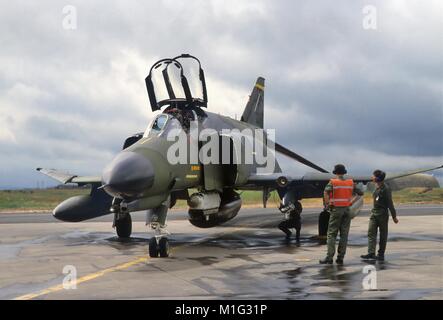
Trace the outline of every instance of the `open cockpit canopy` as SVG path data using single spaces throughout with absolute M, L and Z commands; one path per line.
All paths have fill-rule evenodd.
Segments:
M 204 72 L 202 68 L 199 60 L 195 57 L 188 54 L 183 54 L 174 58 L 170 58 L 162 59 L 153 64 L 145 80 L 152 111 L 160 110 L 164 106 L 169 106 L 181 109 L 188 107 L 207 107 L 207 101 L 208 103 Z

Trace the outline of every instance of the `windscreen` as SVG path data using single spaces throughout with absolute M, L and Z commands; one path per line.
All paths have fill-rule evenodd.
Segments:
M 149 124 L 143 136 L 145 137 L 156 136 L 167 136 L 168 133 L 173 130 L 182 130 L 182 126 L 178 120 L 172 116 L 164 114 L 160 114 Z
M 144 137 L 152 136 L 153 135 L 157 135 L 162 132 L 163 129 L 165 128 L 168 121 L 168 115 L 163 114 L 159 114 L 150 124 L 145 132 Z

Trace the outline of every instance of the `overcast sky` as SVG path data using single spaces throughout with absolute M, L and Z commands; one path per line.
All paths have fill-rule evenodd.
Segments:
M 266 77 L 265 106 L 265 127 L 274 128 L 279 142 L 327 169 L 339 162 L 346 164 L 350 173 L 369 174 L 375 168 L 397 171 L 442 164 L 443 157 L 443 1 L 436 1 L 225 1 L 171 1 L 24 1 L 0 1 L 0 188 L 35 187 L 38 183 L 48 185 L 51 181 L 34 171 L 36 167 L 57 168 L 78 174 L 99 175 L 104 165 L 120 150 L 125 137 L 144 130 L 154 114 L 149 109 L 144 80 L 150 66 L 156 59 L 190 53 L 200 58 L 206 73 L 209 98 L 209 111 L 240 117 L 257 76 Z M 363 29 L 364 7 L 370 3 L 376 8 L 376 29 Z M 65 29 L 69 12 L 63 13 L 65 5 L 74 5 L 77 15 L 77 29 Z M 295 173 L 302 173 L 311 169 L 285 161 L 283 167 Z

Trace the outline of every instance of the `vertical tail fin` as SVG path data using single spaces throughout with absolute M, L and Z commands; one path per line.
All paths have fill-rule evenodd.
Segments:
M 241 121 L 254 125 L 260 128 L 263 128 L 264 122 L 264 86 L 265 80 L 263 77 L 259 77 L 256 82 L 249 99 L 248 103 L 247 103 L 242 116 Z

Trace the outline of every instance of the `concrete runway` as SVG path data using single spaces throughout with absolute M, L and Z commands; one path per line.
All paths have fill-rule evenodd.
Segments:
M 167 229 L 173 234 L 169 237 L 173 250 L 170 258 L 147 258 L 147 244 L 151 235 L 144 223 L 144 215 L 140 213 L 133 214 L 133 233 L 131 239 L 123 242 L 118 240 L 112 227 L 112 216 L 107 216 L 80 223 L 66 223 L 57 221 L 49 214 L 0 214 L 0 299 L 261 299 L 443 299 L 443 206 L 439 205 L 398 207 L 400 223 L 396 225 L 391 220 L 386 262 L 375 263 L 377 288 L 370 290 L 363 289 L 364 268 L 370 266 L 359 259 L 360 255 L 366 253 L 368 213 L 367 209 L 352 221 L 348 250 L 344 266 L 322 266 L 317 261 L 325 256 L 326 247 L 311 237 L 316 235 L 319 209 L 304 209 L 303 216 L 302 240 L 300 245 L 284 240 L 281 232 L 275 227 L 283 216 L 275 209 L 242 209 L 236 218 L 222 226 L 210 229 L 199 229 L 190 224 L 184 211 L 170 210 Z M 77 274 L 77 289 L 63 289 L 63 268 L 68 265 L 75 267 Z

